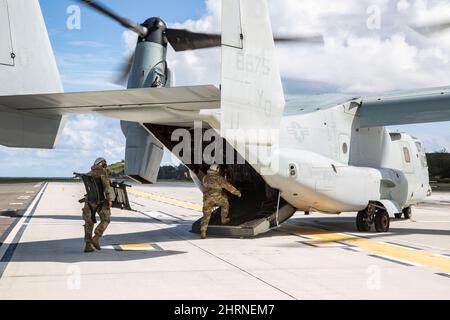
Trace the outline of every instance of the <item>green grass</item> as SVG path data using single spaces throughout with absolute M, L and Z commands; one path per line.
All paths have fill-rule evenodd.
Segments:
M 108 170 L 113 173 L 120 173 L 124 171 L 124 164 L 123 162 L 119 162 L 108 166 Z

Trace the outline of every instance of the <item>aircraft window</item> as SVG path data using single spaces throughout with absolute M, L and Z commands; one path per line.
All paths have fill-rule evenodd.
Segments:
M 342 150 L 344 154 L 347 154 L 348 150 L 348 146 L 347 143 L 344 143 L 342 147 Z
M 422 152 L 422 147 L 421 143 L 417 142 L 415 143 L 417 147 L 419 153 Z
M 428 165 L 427 158 L 425 154 L 421 154 L 421 161 L 422 165 L 424 168 L 428 167 Z
M 406 147 L 404 147 L 403 150 L 406 163 L 411 163 L 411 159 L 409 149 Z

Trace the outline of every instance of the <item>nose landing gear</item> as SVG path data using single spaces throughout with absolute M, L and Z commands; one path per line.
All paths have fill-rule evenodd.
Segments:
M 388 232 L 390 225 L 390 218 L 388 213 L 384 207 L 377 204 L 371 203 L 365 210 L 358 212 L 356 220 L 357 229 L 361 232 L 366 232 L 370 231 L 372 225 L 375 225 L 376 232 Z

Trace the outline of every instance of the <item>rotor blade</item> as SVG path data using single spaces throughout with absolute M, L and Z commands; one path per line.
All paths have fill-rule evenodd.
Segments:
M 187 30 L 181 29 L 174 29 L 168 28 L 166 31 L 166 36 L 169 42 L 176 52 L 182 51 L 198 49 L 217 47 L 221 46 L 221 35 L 219 34 L 195 33 Z
M 275 36 L 273 40 L 277 43 L 294 43 L 315 44 L 323 44 L 324 40 L 322 35 L 311 35 L 307 36 L 291 36 L 293 37 Z
M 125 63 L 121 66 L 120 73 L 119 77 L 112 82 L 116 84 L 118 85 L 125 86 L 127 85 L 128 78 L 131 71 L 133 62 L 134 60 L 135 52 L 133 52 L 129 57 Z
M 93 0 L 77 0 L 87 5 L 101 13 L 118 22 L 119 23 L 124 27 L 133 31 L 142 37 L 146 37 L 148 30 L 142 26 L 131 21 L 114 13 L 113 11 L 106 7 L 98 3 Z
M 445 31 L 445 30 L 450 29 L 450 22 L 442 22 L 440 23 L 424 25 L 414 25 L 409 27 L 413 29 L 413 30 L 423 35 L 430 35 Z
M 183 29 L 174 29 L 168 28 L 166 31 L 166 37 L 176 52 L 182 51 L 217 47 L 221 46 L 221 34 L 196 33 Z M 274 38 L 275 42 L 280 43 L 302 43 L 317 44 L 315 43 L 323 44 L 324 42 L 322 35 L 311 35 L 309 36 L 298 36 L 286 37 L 278 36 Z

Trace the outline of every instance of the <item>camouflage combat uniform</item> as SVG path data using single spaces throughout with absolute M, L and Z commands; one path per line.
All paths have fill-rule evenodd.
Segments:
M 104 195 L 105 200 L 101 207 L 97 208 L 98 204 L 85 202 L 85 205 L 83 209 L 83 218 L 85 222 L 84 228 L 85 230 L 85 242 L 88 243 L 92 242 L 92 234 L 94 226 L 94 223 L 92 219 L 92 211 L 97 210 L 100 217 L 100 222 L 95 231 L 95 235 L 102 237 L 110 222 L 111 213 L 110 202 L 112 201 L 111 188 L 110 190 L 111 183 L 106 169 L 100 166 L 93 166 L 89 174 L 95 177 L 98 176 L 100 177 L 103 185 Z
M 239 196 L 242 194 L 224 178 L 218 172 L 209 170 L 207 174 L 203 179 L 203 183 L 205 190 L 203 197 L 204 204 L 203 205 L 203 216 L 201 224 L 201 229 L 202 237 L 206 236 L 206 233 L 210 219 L 215 207 L 221 207 L 221 220 L 222 224 L 227 224 L 230 222 L 229 217 L 229 205 L 227 196 L 224 194 L 223 189 L 224 189 L 235 195 Z

